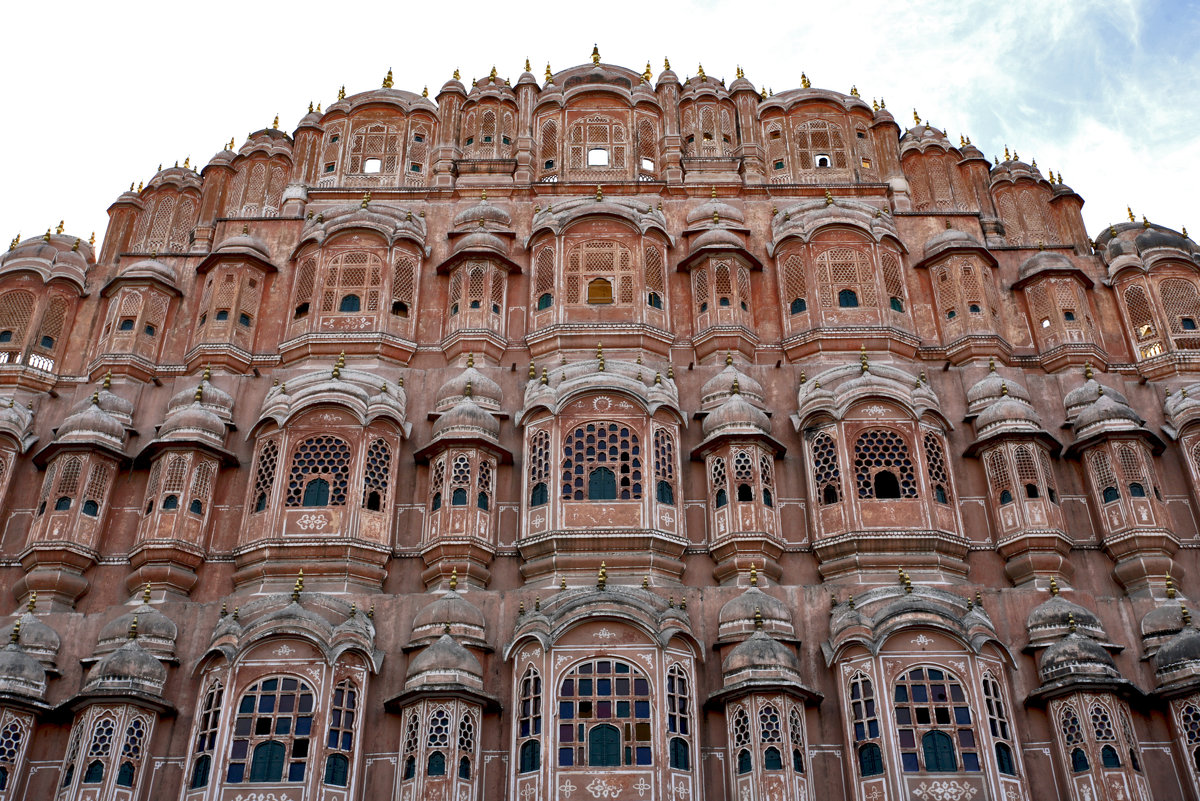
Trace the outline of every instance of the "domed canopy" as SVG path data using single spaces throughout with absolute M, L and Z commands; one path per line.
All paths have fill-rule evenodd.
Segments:
M 479 202 L 459 211 L 454 218 L 454 226 L 478 226 L 481 220 L 486 226 L 490 224 L 505 229 L 511 228 L 512 217 L 506 210 L 487 201 L 485 192 Z
M 705 202 L 688 213 L 687 218 L 688 227 L 714 222 L 714 214 L 716 220 L 720 222 L 735 223 L 742 226 L 745 219 L 742 211 L 734 206 L 716 197 L 714 188 L 712 197 Z
M 766 414 L 751 404 L 736 391 L 703 419 L 702 431 L 706 439 L 718 434 L 770 434 L 770 422 Z
M 1119 400 L 1105 393 L 1090 404 L 1081 408 L 1072 422 L 1072 426 L 1077 438 L 1081 438 L 1102 427 L 1108 429 L 1132 430 L 1141 428 L 1145 421 L 1123 399 Z
M 461 401 L 435 421 L 433 425 L 433 435 L 436 440 L 458 435 L 470 437 L 480 436 L 492 441 L 498 441 L 500 426 L 499 421 L 490 413 L 482 408 L 469 397 Z
M 1007 397 L 1030 403 L 1030 396 L 1026 388 L 1017 380 L 1005 377 L 996 372 L 994 360 L 989 363 L 989 372 L 985 377 L 970 387 L 967 392 L 968 415 L 976 415 L 993 402 L 1002 398 Z
M 719 372 L 703 384 L 700 395 L 702 409 L 712 410 L 733 394 L 733 387 L 736 381 L 738 392 L 747 400 L 760 407 L 765 405 L 765 397 L 762 384 L 739 369 L 734 363 L 732 355 L 727 355 L 725 368 Z
M 799 677 L 799 665 L 795 654 L 786 646 L 759 630 L 750 637 L 734 647 L 723 661 L 722 670 L 727 682 L 732 677 L 749 672 L 776 672 L 793 674 Z
M 1053 586 L 1051 597 L 1033 609 L 1027 618 L 1026 627 L 1032 647 L 1043 647 L 1059 640 L 1071 631 L 1072 620 L 1076 630 L 1084 635 L 1100 640 L 1108 639 L 1105 631 L 1097 615 L 1083 606 L 1072 602 L 1057 593 L 1057 587 Z
M 103 627 L 98 637 L 96 648 L 96 653 L 106 653 L 121 647 L 127 639 L 132 625 L 136 622 L 138 640 L 141 646 L 160 659 L 173 659 L 175 655 L 175 647 L 178 630 L 177 625 L 158 609 L 145 602 L 132 610 L 112 620 Z
M 149 258 L 140 260 L 122 268 L 117 277 L 121 279 L 146 279 L 158 281 L 174 289 L 178 288 L 178 277 L 176 272 L 173 268 L 158 260 Z
M 482 668 L 477 658 L 456 641 L 448 634 L 444 634 L 432 644 L 426 647 L 410 661 L 406 673 L 405 687 L 410 690 L 423 686 L 459 685 L 478 690 L 482 689 Z
M 984 245 L 969 233 L 953 228 L 946 228 L 928 239 L 924 244 L 924 254 L 923 261 L 928 261 L 948 251 L 967 249 L 984 251 Z
M 233 397 L 210 381 L 210 374 L 207 369 L 198 387 L 200 394 L 199 402 L 224 419 L 228 417 L 233 406 Z M 172 396 L 168 404 L 168 412 L 189 406 L 196 401 L 197 387 L 185 387 Z
M 1174 673 L 1187 668 L 1200 669 L 1200 630 L 1188 625 L 1162 645 L 1154 659 L 1156 674 Z
M 36 658 L 44 665 L 53 666 L 58 652 L 61 646 L 61 638 L 49 625 L 31 612 L 26 612 L 17 621 L 0 630 L 0 641 L 7 642 L 11 640 L 13 627 L 19 622 L 19 644 L 27 652 Z
M 92 669 L 83 687 L 84 692 L 139 693 L 160 697 L 167 675 L 166 669 L 160 661 L 143 648 L 136 638 L 129 638 L 126 643 L 102 658 Z
M 157 440 L 162 441 L 187 441 L 200 440 L 219 448 L 223 445 L 226 432 L 225 423 L 215 414 L 197 402 L 192 405 L 179 410 L 169 415 L 159 430 Z
M 1122 679 L 1121 675 L 1107 650 L 1093 639 L 1077 632 L 1069 632 L 1067 636 L 1051 644 L 1044 652 L 1039 662 L 1039 674 L 1044 684 L 1065 679 L 1069 680 L 1088 679 Z
M 1064 397 L 1063 401 L 1067 419 L 1071 423 L 1084 407 L 1093 403 L 1103 395 L 1118 403 L 1128 405 L 1127 399 L 1118 391 L 1109 387 L 1103 386 L 1094 379 L 1091 367 L 1087 366 L 1084 373 L 1086 379 L 1084 384 L 1069 391 Z
M 503 394 L 499 384 L 475 368 L 473 356 L 468 356 L 468 367 L 442 384 L 435 396 L 435 408 L 440 411 L 445 411 L 456 405 L 469 396 L 472 402 L 490 411 L 498 411 L 503 401 Z
M 755 631 L 756 619 L 761 619 L 763 630 L 773 636 L 788 639 L 796 637 L 790 610 L 784 602 L 753 585 L 742 593 L 729 600 L 721 607 L 718 618 L 718 638 L 723 641 L 749 636 Z
M 474 647 L 486 647 L 486 622 L 482 611 L 455 590 L 451 590 L 419 611 L 414 619 L 411 644 L 416 645 L 429 644 L 446 633 L 445 628 L 449 626 L 452 637 Z
M 99 444 L 118 451 L 123 450 L 127 430 L 120 420 L 100 407 L 94 395 L 93 401 L 83 408 L 67 417 L 59 428 L 55 440 L 55 444 Z
M 12 695 L 40 702 L 44 697 L 46 686 L 46 669 L 13 640 L 0 651 L 0 696 Z

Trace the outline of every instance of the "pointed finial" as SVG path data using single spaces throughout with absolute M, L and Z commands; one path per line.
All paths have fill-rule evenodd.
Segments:
M 138 619 L 136 615 L 132 618 L 127 636 L 128 640 L 135 640 L 138 635 Z
M 669 58 L 664 57 L 664 70 L 670 71 L 669 70 L 671 69 L 669 61 Z
M 750 576 L 749 580 L 750 586 L 757 586 L 758 582 L 758 573 L 757 568 L 755 563 L 752 563 L 750 569 Z
M 82 241 L 80 238 L 76 238 L 75 242 L 73 244 L 72 248 L 72 252 L 76 252 L 78 251 Z
M 1093 378 L 1094 373 L 1090 362 L 1085 362 L 1084 369 L 1084 373 L 1085 379 L 1089 380 Z
M 591 57 L 592 63 L 599 66 L 601 58 L 597 45 L 594 45 Z
M 540 383 L 544 385 L 548 385 L 548 369 L 545 367 L 543 367 L 540 379 Z
M 143 604 L 149 604 L 151 597 L 151 582 L 147 581 L 144 587 L 142 596 Z
M 674 373 L 672 364 L 668 364 L 667 375 L 667 380 L 674 380 Z
M 519 605 L 518 612 L 518 616 L 524 616 L 526 611 L 525 608 L 525 603 L 523 599 Z M 448 628 L 448 623 L 447 626 Z
M 51 228 L 48 227 L 47 231 L 43 236 L 44 241 L 49 242 L 51 239 Z
M 1187 230 L 1186 225 L 1182 227 L 1181 232 L 1182 236 L 1186 239 L 1190 237 L 1189 236 Z
M 560 591 L 565 591 L 567 588 L 567 581 L 565 577 L 566 576 L 562 576 L 560 582 Z
M 603 190 L 601 185 L 597 183 L 596 189 L 595 200 L 598 202 L 603 201 Z
M 744 72 L 740 65 L 737 65 L 736 70 L 736 76 L 739 80 L 744 78 Z
M 1151 225 L 1146 216 L 1144 214 L 1142 218 L 1143 228 L 1148 230 L 1151 226 Z
M 668 599 L 668 604 L 669 608 L 675 608 L 675 603 L 673 595 L 671 595 Z
M 389 68 L 385 77 L 382 83 L 382 88 L 388 89 L 393 88 L 394 83 L 393 80 L 393 73 L 391 68 Z
M 851 91 L 850 92 L 851 96 L 855 97 L 859 97 L 860 96 L 858 91 L 856 85 L 852 85 Z
M 1012 160 L 1007 143 L 1004 147 L 1005 159 L 1006 162 Z
M 1007 383 L 1002 381 L 1001 392 L 1002 396 L 1008 396 L 1009 392 L 1007 385 Z
M 732 382 L 731 389 L 731 393 L 735 395 L 740 394 L 740 389 L 738 379 L 735 375 Z
M 996 370 L 995 359 L 992 355 L 989 359 L 989 373 L 994 373 Z
M 458 584 L 457 568 L 455 566 L 452 570 L 452 574 L 449 583 L 449 587 L 451 591 L 456 591 Z
M 303 570 L 300 569 L 291 595 L 292 602 L 299 602 L 301 594 L 303 590 Z
M 1060 590 L 1055 577 L 1051 577 L 1049 583 L 1049 590 L 1052 596 L 1053 597 L 1058 595 Z
M 865 344 L 860 346 L 860 370 L 863 374 L 869 371 L 869 363 Z
M 495 65 L 493 65 L 489 74 L 488 79 L 490 83 L 495 83 L 497 79 L 497 71 Z
M 1175 589 L 1172 577 L 1168 574 L 1166 577 L 1166 594 L 1168 599 L 1174 599 L 1176 596 L 1176 589 Z
M 472 385 L 472 381 L 468 380 L 464 389 L 464 397 L 471 398 L 473 392 Z
M 29 599 L 27 603 L 27 610 L 30 614 L 34 614 L 36 610 L 37 600 L 37 592 L 33 591 L 30 595 Z
M 906 594 L 911 594 L 913 590 L 913 586 L 910 577 L 906 572 L 904 579 L 904 590 Z
M 1077 626 L 1074 614 L 1073 612 L 1068 612 L 1068 628 L 1071 633 L 1075 633 L 1077 629 Z
M 234 621 L 238 621 L 240 614 L 240 606 L 236 606 L 233 612 L 232 617 Z
M 1187 606 L 1182 606 L 1181 609 L 1182 620 L 1184 627 L 1191 627 L 1192 623 L 1191 613 Z
M 982 596 L 981 591 L 977 590 L 975 597 L 975 604 L 978 608 L 983 609 Z
M 1019 161 L 1019 155 L 1015 149 L 1015 147 L 1012 154 L 1013 161 Z
M 702 63 L 698 65 L 698 77 L 702 82 L 707 80 L 707 77 L 703 67 Z
M 279 116 L 280 115 L 276 114 L 273 121 L 272 126 L 273 129 L 278 129 L 279 125 Z
M 762 100 L 766 100 L 768 97 L 768 92 L 765 86 L 761 90 L 760 94 Z
M 314 111 L 314 106 L 312 101 L 310 101 L 308 107 L 308 112 L 311 113 Z
M 973 600 L 969 597 L 967 599 L 967 610 L 968 612 L 972 610 L 974 606 Z
M 811 82 L 806 73 L 802 71 L 801 78 L 801 84 L 802 88 L 811 88 Z
M 366 615 L 368 619 L 373 620 L 375 616 L 375 606 L 373 602 Z
M 360 203 L 360 209 L 367 209 L 371 198 L 371 193 L 367 191 L 363 196 Z
M 756 631 L 761 631 L 763 628 L 763 619 L 761 611 L 761 608 L 756 606 L 755 610 L 754 619 L 754 624 Z
M 830 190 L 826 188 L 825 193 L 825 205 L 828 206 L 833 204 L 834 200 Z
M 355 618 L 357 615 L 357 606 L 356 602 L 352 602 L 349 614 L 349 618 Z
M 597 589 L 602 591 L 606 589 L 607 575 L 606 563 L 603 560 L 598 571 L 597 582 Z
M 652 78 L 652 72 L 651 65 L 649 61 L 647 61 L 645 69 L 641 77 L 646 83 L 650 83 Z
M 223 600 L 221 607 L 219 615 L 222 619 L 228 616 L 227 603 Z
M 545 70 L 545 81 L 547 85 L 553 85 L 551 65 L 547 62 Z
M 1129 222 L 1136 222 L 1135 217 L 1130 206 L 1127 206 L 1127 213 Z
M 649 574 L 643 576 L 642 587 L 644 589 L 649 589 Z

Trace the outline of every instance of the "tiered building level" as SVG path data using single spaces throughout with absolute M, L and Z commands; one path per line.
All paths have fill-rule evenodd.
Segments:
M 1001 162 L 919 120 L 910 128 L 859 96 L 809 87 L 768 95 L 739 74 L 733 83 L 611 66 L 594 60 L 544 77 L 451 79 L 432 97 L 392 87 L 346 96 L 303 117 L 292 132 L 266 127 L 194 170 L 188 161 L 117 197 L 102 250 L 62 230 L 18 241 L 0 259 L 0 580 L 10 592 L 0 660 L 0 799 L 236 801 L 810 800 L 1200 799 L 1200 632 L 1189 608 L 1200 540 L 1200 248 L 1183 233 L 1145 221 L 1118 223 L 1088 239 L 1079 194 L 1014 153 Z

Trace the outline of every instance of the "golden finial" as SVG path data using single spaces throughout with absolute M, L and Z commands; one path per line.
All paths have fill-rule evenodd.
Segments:
M 649 589 L 649 574 L 643 576 L 642 587 L 644 589 Z
M 357 606 L 356 602 L 352 602 L 349 614 L 349 618 L 355 618 L 357 615 Z
M 914 123 L 918 125 L 921 123 L 921 118 L 918 113 L 914 107 L 913 111 L 913 115 Z
M 13 250 L 19 245 L 20 241 L 20 234 L 18 233 L 13 239 L 10 243 L 9 250 Z M 132 190 L 132 184 L 131 187 Z
M 854 595 L 851 593 L 848 598 L 847 603 L 848 606 L 852 611 L 855 607 Z
M 368 619 L 373 620 L 375 615 L 375 606 L 373 602 L 366 615 Z
M 394 83 L 392 70 L 390 67 L 382 83 L 382 88 L 388 89 L 393 88 Z
M 1068 628 L 1071 633 L 1075 633 L 1077 629 L 1077 624 L 1073 612 L 1069 612 L 1068 617 Z
M 744 72 L 742 68 L 741 68 L 739 64 L 736 68 L 736 76 L 739 80 L 744 78 Z
M 801 371 L 799 378 L 800 385 L 804 385 L 807 381 L 807 377 L 805 372 Z
M 303 570 L 300 569 L 291 595 L 292 602 L 299 602 L 301 594 L 303 590 Z
M 825 205 L 828 206 L 833 204 L 834 200 L 830 190 L 826 188 L 825 193 Z
M 1030 165 L 1032 169 L 1037 170 L 1037 168 L 1036 157 L 1034 157 Z
M 750 575 L 749 580 L 750 586 L 757 586 L 758 582 L 758 574 L 756 564 L 752 562 L 750 569 Z
M 236 621 L 240 618 L 240 606 L 235 606 L 232 616 L 233 620 Z
M 468 380 L 464 389 L 464 396 L 468 398 L 472 397 L 472 381 Z
M 1001 392 L 1002 396 L 1007 396 L 1009 393 L 1007 383 L 1002 381 Z
M 679 607 L 680 611 L 687 611 L 687 601 L 685 597 L 681 597 Z
M 27 603 L 27 610 L 29 614 L 34 614 L 36 610 L 37 600 L 37 592 L 33 591 L 30 595 L 29 599 Z
M 194 395 L 194 401 L 198 403 L 202 402 L 203 396 L 203 384 L 197 386 Z
M 768 92 L 765 86 L 761 90 L 760 94 L 762 100 L 766 100 L 768 97 Z
M 906 594 L 911 594 L 913 590 L 911 579 L 906 572 L 904 579 L 904 586 Z
M 601 185 L 597 183 L 596 189 L 595 200 L 598 202 L 603 201 L 603 190 Z
M 127 636 L 128 640 L 135 640 L 138 635 L 138 619 L 136 615 L 132 618 Z
M 367 209 L 371 198 L 371 193 L 367 191 L 363 196 L 360 203 L 360 209 Z
M 312 101 L 310 101 L 308 107 L 308 112 L 311 113 L 314 111 L 314 106 Z
M 968 612 L 972 610 L 974 605 L 972 600 L 968 595 L 967 602 L 967 610 Z
M 597 582 L 597 589 L 602 591 L 606 589 L 607 575 L 606 563 L 603 560 L 598 571 Z
M 185 158 L 183 167 L 186 169 L 190 168 L 190 155 L 186 157 Z
M 597 45 L 594 45 L 593 50 L 591 55 L 591 59 L 594 65 L 599 65 L 601 58 Z
M 1084 373 L 1085 379 L 1090 380 L 1093 378 L 1094 373 L 1090 362 L 1085 362 L 1084 369 Z
M 1005 157 L 1005 162 L 1012 160 L 1007 144 L 1006 143 L 1004 149 Z
M 345 367 L 345 353 L 343 349 L 340 353 L 332 373 L 332 377 L 336 379 L 340 378 L 341 369 Z
M 1059 593 L 1059 588 L 1056 579 L 1053 577 L 1051 577 L 1049 583 L 1049 590 L 1052 596 L 1057 596 Z
M 736 374 L 732 381 L 731 390 L 731 394 L 740 394 L 740 389 L 738 380 Z
M 645 69 L 641 77 L 646 83 L 650 83 L 652 78 L 652 72 L 651 65 L 649 61 L 647 61 Z
M 869 371 L 869 363 L 865 344 L 860 346 L 860 369 L 863 374 Z
M 560 590 L 564 592 L 567 588 L 567 582 L 565 576 L 562 576 L 560 582 Z
M 982 597 L 981 591 L 977 590 L 975 597 L 975 606 L 981 609 L 983 608 Z
M 96 232 L 92 231 L 89 238 L 89 245 L 94 247 L 95 243 L 95 233 Z M 1184 234 L 1186 238 L 1186 229 L 1184 229 L 1185 233 Z
M 851 91 L 850 92 L 851 96 L 856 97 L 860 97 L 859 93 L 857 89 L 856 85 L 852 85 Z
M 111 389 L 112 381 L 112 374 L 111 370 L 106 372 L 103 380 L 102 387 L 103 389 L 107 390 Z
M 545 79 L 546 85 L 553 85 L 551 65 L 547 62 L 545 70 Z
M 60 235 L 64 232 L 65 224 L 65 220 L 60 220 L 60 221 L 56 228 L 55 233 Z
M 1172 577 L 1168 574 L 1166 577 L 1166 594 L 1168 599 L 1173 599 L 1177 596 Z
M 1127 206 L 1127 213 L 1129 222 L 1136 222 L 1134 214 L 1130 206 Z
M 151 597 L 151 584 L 148 580 L 144 587 L 142 599 L 144 604 L 149 604 Z
M 525 608 L 525 604 L 523 600 L 519 604 L 518 612 L 518 616 L 524 616 L 526 611 Z
M 227 150 L 233 152 L 235 145 L 235 137 L 231 137 L 230 141 L 226 147 Z
M 1186 239 L 1189 238 L 1189 237 L 1186 226 L 1187 225 L 1183 226 L 1181 232 L 1182 236 Z
M 672 364 L 668 364 L 667 375 L 667 380 L 674 380 L 674 373 Z
M 1192 623 L 1191 613 L 1187 606 L 1182 606 L 1181 609 L 1182 620 L 1184 627 L 1190 627 Z
M 1015 147 L 1012 154 L 1013 161 L 1019 161 L 1019 155 L 1015 149 Z
M 449 583 L 449 587 L 451 591 L 456 591 L 458 583 L 457 569 L 455 566 L 452 570 L 452 574 Z
M 698 77 L 702 82 L 708 80 L 702 64 L 698 64 Z
M 664 70 L 668 71 L 671 69 L 669 61 L 669 58 L 664 57 Z
M 72 252 L 76 252 L 78 251 L 82 241 L 80 238 L 76 238 L 73 244 L 72 248 Z
M 872 105 L 874 111 L 877 112 L 881 109 L 877 100 L 873 98 Z
M 535 596 L 534 603 L 534 608 L 535 612 L 540 612 L 540 596 Z
M 960 132 L 960 148 L 965 147 L 966 143 L 964 138 Z
M 668 599 L 668 604 L 669 608 L 675 608 L 675 603 L 673 595 L 671 595 Z
M 43 236 L 44 241 L 49 242 L 51 239 L 51 228 L 48 227 L 47 231 Z
M 227 604 L 224 600 L 222 603 L 221 609 L 219 614 L 220 618 L 224 618 L 228 616 Z
M 273 121 L 272 126 L 273 129 L 278 129 L 279 125 L 279 116 L 280 115 L 276 114 Z
M 761 631 L 763 627 L 763 619 L 761 611 L 761 608 L 756 606 L 755 610 L 754 619 L 754 626 L 757 631 Z
M 801 78 L 801 82 L 802 88 L 811 88 L 811 83 L 805 72 L 802 71 Z
M 339 89 L 337 97 L 338 101 L 345 99 L 346 96 L 345 87 L 343 84 Z
M 548 385 L 548 369 L 543 366 L 541 375 L 540 379 L 540 383 L 544 385 Z
M 1146 216 L 1144 214 L 1142 218 L 1143 228 L 1148 230 L 1151 226 L 1151 225 Z
M 497 78 L 497 71 L 495 65 L 493 65 L 489 74 L 488 79 L 490 83 L 495 83 Z
M 989 373 L 994 373 L 996 370 L 995 359 L 992 355 L 989 359 Z

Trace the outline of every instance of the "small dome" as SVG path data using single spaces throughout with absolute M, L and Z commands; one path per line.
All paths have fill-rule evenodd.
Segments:
M 1039 662 L 1039 673 L 1043 683 L 1063 679 L 1088 677 L 1119 679 L 1121 676 L 1111 656 L 1105 648 L 1091 638 L 1075 632 L 1069 632 L 1066 637 L 1058 640 L 1047 647 Z
M 1027 402 L 1031 400 L 1027 389 L 1018 381 L 1002 376 L 995 371 L 994 364 L 992 364 L 987 375 L 967 390 L 968 414 L 978 414 L 989 404 L 1005 396 Z
M 51 627 L 31 612 L 26 612 L 19 618 L 20 624 L 19 643 L 22 648 L 44 664 L 52 665 L 61 646 L 61 638 Z M 9 624 L 5 629 L 0 629 L 0 641 L 7 642 L 11 640 L 11 633 L 14 624 Z
M 123 278 L 149 278 L 159 280 L 171 286 L 177 286 L 178 277 L 175 270 L 166 264 L 156 259 L 142 259 L 120 270 L 119 275 Z
M 731 221 L 740 224 L 744 223 L 744 215 L 742 211 L 716 197 L 712 197 L 689 213 L 687 217 L 688 227 L 713 222 L 715 213 L 718 221 Z
M 1178 250 L 1188 254 L 1194 254 L 1197 250 L 1196 246 L 1187 238 L 1172 230 L 1153 225 L 1133 238 L 1139 253 L 1144 253 L 1149 250 L 1161 248 L 1166 248 Z
M 213 249 L 213 253 L 238 253 L 257 256 L 265 261 L 269 261 L 269 250 L 266 244 L 260 239 L 244 231 L 224 240 Z
M 1036 647 L 1047 645 L 1069 633 L 1072 617 L 1077 631 L 1097 639 L 1106 639 L 1106 634 L 1098 617 L 1090 610 L 1065 598 L 1059 594 L 1054 595 L 1033 609 L 1027 618 L 1026 629 L 1030 638 L 1030 644 Z
M 449 626 L 451 635 L 474 646 L 486 645 L 485 634 L 486 623 L 482 611 L 468 601 L 455 591 L 451 590 L 419 611 L 414 619 L 412 633 L 413 643 L 419 644 L 423 641 L 433 641 L 445 632 L 445 626 Z
M 1063 400 L 1068 420 L 1072 420 L 1081 410 L 1085 406 L 1094 402 L 1102 395 L 1123 404 L 1127 404 L 1127 398 L 1117 390 L 1099 384 L 1092 376 L 1091 367 L 1085 369 L 1086 380 L 1084 384 L 1071 390 L 1065 395 Z
M 121 647 L 128 638 L 129 630 L 136 619 L 137 625 L 137 637 L 140 644 L 157 657 L 166 658 L 173 658 L 175 653 L 175 644 L 178 632 L 178 626 L 158 609 L 148 604 L 144 603 L 132 610 L 115 618 L 103 627 L 97 639 L 96 651 L 102 653 Z
M 210 381 L 207 372 L 199 384 L 200 394 L 199 404 L 216 415 L 228 423 L 234 403 L 233 397 Z M 169 414 L 175 411 L 189 407 L 196 402 L 196 387 L 185 387 L 171 397 L 167 408 Z
M 46 686 L 46 672 L 43 666 L 16 643 L 11 642 L 0 651 L 0 694 L 13 694 L 40 700 L 44 697 Z
M 124 446 L 125 428 L 117 418 L 105 412 L 97 404 L 93 403 L 86 408 L 67 417 L 57 431 L 56 442 L 93 442 L 99 440 L 119 449 Z
M 449 634 L 444 634 L 433 643 L 425 648 L 410 661 L 406 673 L 406 687 L 424 684 L 466 684 L 478 688 L 482 688 L 482 668 L 477 658 L 456 641 Z
M 1171 599 L 1147 613 L 1143 618 L 1140 625 L 1140 629 L 1144 647 L 1147 652 L 1153 653 L 1159 648 L 1170 638 L 1182 631 L 1185 625 L 1182 605 L 1179 601 Z
M 748 671 L 784 671 L 799 674 L 799 666 L 795 655 L 789 648 L 760 630 L 735 647 L 723 661 L 722 672 L 727 677 Z
M 168 672 L 161 662 L 140 645 L 136 638 L 131 638 L 123 645 L 105 656 L 95 664 L 84 686 L 84 690 L 138 690 L 159 696 Z
M 1118 400 L 1106 393 L 1091 404 L 1080 409 L 1072 423 L 1073 428 L 1077 435 L 1085 433 L 1088 428 L 1108 422 L 1121 421 L 1132 423 L 1134 427 L 1141 427 L 1145 421 L 1122 399 Z
M 195 438 L 212 441 L 219 446 L 223 444 L 226 431 L 224 422 L 214 413 L 206 409 L 199 403 L 194 404 L 169 415 L 159 430 L 157 440 L 188 440 Z
M 1050 270 L 1068 270 L 1081 271 L 1067 257 L 1060 253 L 1049 251 L 1039 251 L 1022 263 L 1017 274 L 1020 280 L 1036 274 Z
M 737 381 L 739 393 L 757 405 L 764 405 L 765 397 L 761 383 L 738 369 L 731 356 L 727 356 L 726 367 L 703 384 L 700 395 L 702 407 L 706 409 L 712 409 L 731 395 L 733 383 Z
M 727 431 L 744 431 L 754 433 L 770 433 L 770 422 L 766 414 L 751 404 L 737 392 L 727 398 L 724 402 L 704 418 L 702 425 L 702 433 L 706 438 Z
M 929 259 L 949 249 L 962 248 L 983 248 L 982 244 L 969 233 L 953 228 L 947 228 L 928 239 L 924 245 L 924 258 Z
M 981 435 L 993 428 L 1001 426 L 1008 426 L 1026 428 L 1041 428 L 1041 422 L 1036 410 L 1028 403 L 1009 397 L 997 400 L 984 409 L 975 421 L 976 431 Z
M 440 387 L 435 396 L 435 407 L 441 411 L 459 403 L 468 396 L 468 385 L 470 385 L 469 397 L 475 403 L 482 407 L 494 410 L 498 410 L 503 400 L 503 394 L 499 384 L 476 369 L 473 365 L 473 357 L 469 357 L 469 365 L 465 370 L 450 378 Z
M 1154 659 L 1156 672 L 1161 673 L 1173 672 L 1186 667 L 1200 667 L 1200 630 L 1188 625 L 1165 643 L 1159 650 Z
M 505 209 L 489 203 L 484 196 L 478 203 L 462 210 L 455 216 L 454 227 L 467 226 L 477 226 L 481 220 L 486 224 L 493 224 L 499 227 L 507 229 L 511 226 L 512 220 L 511 216 Z
M 490 413 L 482 408 L 470 398 L 465 398 L 449 411 L 438 418 L 433 425 L 433 438 L 445 437 L 451 434 L 470 435 L 482 435 L 493 440 L 499 439 L 500 422 Z
M 504 240 L 499 236 L 480 228 L 457 239 L 454 244 L 452 251 L 452 257 L 464 253 L 480 253 L 494 255 L 507 260 L 508 256 L 508 248 Z
M 761 617 L 764 631 L 776 636 L 794 637 L 795 633 L 790 610 L 785 603 L 755 586 L 751 586 L 745 591 L 726 602 L 721 608 L 719 614 L 718 637 L 723 640 L 751 634 L 755 627 L 756 616 Z
M 704 232 L 691 242 L 689 252 L 693 254 L 704 249 L 714 250 L 727 249 L 744 249 L 744 245 L 740 238 L 728 228 L 714 227 Z

